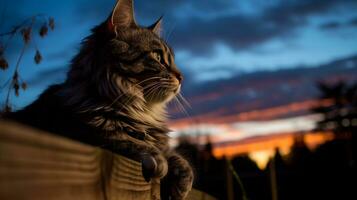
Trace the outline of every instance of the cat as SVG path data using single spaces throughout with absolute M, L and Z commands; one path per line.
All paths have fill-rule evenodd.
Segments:
M 107 20 L 92 30 L 92 34 L 84 39 L 80 51 L 72 60 L 71 65 L 64 83 L 51 86 L 41 94 L 37 100 L 23 109 L 13 113 L 9 113 L 6 118 L 92 145 L 98 146 L 129 157 L 143 163 L 143 175 L 148 182 L 152 178 L 162 179 L 162 199 L 184 199 L 192 187 L 193 173 L 189 163 L 178 154 L 170 149 L 168 143 L 168 135 L 169 130 L 166 124 L 166 105 L 180 90 L 183 77 L 175 64 L 173 51 L 164 40 L 160 37 L 162 17 L 149 27 L 141 27 L 136 24 L 134 16 L 132 0 L 118 0 L 112 12 Z

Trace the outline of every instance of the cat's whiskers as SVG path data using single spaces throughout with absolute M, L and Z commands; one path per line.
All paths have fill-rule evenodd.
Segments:
M 177 107 L 180 111 L 184 113 L 189 117 L 191 117 L 190 116 L 187 111 L 185 107 L 186 105 L 189 108 L 191 108 L 190 104 L 187 101 L 180 93 L 177 93 L 174 97 L 175 102 Z M 173 84 L 173 83 L 168 81 L 164 81 L 162 85 L 162 87 L 170 89 L 177 86 L 178 85 Z M 166 80 L 168 80 L 167 78 Z
M 145 78 L 142 82 L 141 80 L 140 82 L 135 84 L 134 87 L 138 86 L 143 83 L 147 81 L 155 79 L 159 79 L 161 77 L 151 77 L 146 79 Z M 113 102 L 108 106 L 110 107 L 114 105 L 123 95 L 128 94 L 124 92 L 121 94 L 113 100 Z M 150 86 L 149 84 L 148 86 L 146 86 L 143 88 L 141 89 L 143 90 Z M 135 95 L 137 95 L 136 93 Z
M 178 94 L 177 92 L 177 95 L 181 100 L 187 107 L 191 108 L 191 106 L 187 100 L 185 99 L 181 93 L 180 91 Z M 169 81 L 169 79 L 165 79 L 165 81 L 161 83 L 165 84 L 163 86 L 171 87 L 175 87 L 178 85 L 171 83 L 173 82 Z
M 159 81 L 155 86 L 151 86 L 153 87 L 151 88 L 147 91 L 146 96 L 150 97 L 149 98 L 149 101 L 152 101 L 153 99 L 153 95 L 154 97 L 153 93 L 158 89 L 163 86 L 161 84 Z
M 144 94 L 145 89 L 152 87 L 153 87 L 159 83 L 154 82 L 156 83 L 154 83 L 148 84 L 148 85 L 143 88 L 142 89 Z M 135 96 L 136 95 L 133 95 L 129 97 L 123 104 L 124 105 L 131 101 Z M 138 91 L 138 93 L 140 92 L 142 91 Z
M 184 106 L 182 104 L 177 97 L 176 95 L 174 98 L 177 103 L 178 103 L 177 106 L 178 104 L 181 109 L 181 112 L 186 113 L 184 114 L 188 117 L 191 117 Z
M 181 93 L 180 91 L 177 95 L 188 108 L 191 108 L 191 106 L 189 102 L 185 99 Z
M 160 82 L 156 82 L 156 83 L 150 85 L 149 84 L 147 88 L 149 88 L 149 89 L 145 91 L 144 89 L 144 95 L 148 95 L 150 91 L 154 90 L 155 89 L 159 86 L 160 86 Z
M 116 113 L 120 113 L 124 107 L 125 108 L 127 106 L 126 104 L 133 100 L 135 97 L 135 95 L 133 95 L 131 96 L 123 102 L 121 102 L 119 103 L 123 106 L 118 110 L 117 109 Z M 151 86 L 156 84 L 157 83 L 154 83 L 150 84 L 144 87 L 145 89 L 151 87 Z
M 143 88 L 143 93 L 145 93 L 145 89 L 150 88 L 149 90 L 153 89 L 149 87 L 154 87 L 158 85 L 160 83 L 156 82 L 154 83 L 149 84 Z M 124 102 L 120 104 L 124 105 L 122 108 L 117 111 L 118 112 L 120 112 L 124 106 L 132 100 L 135 96 L 136 95 L 131 96 Z
M 184 109 L 177 98 L 178 97 L 174 97 L 174 102 L 176 107 L 181 113 L 185 113 Z
M 142 82 L 141 80 L 140 82 L 135 84 L 134 86 L 136 86 L 140 84 L 149 80 L 158 79 L 162 78 L 160 77 L 151 77 L 146 79 L 145 78 Z
M 162 86 L 165 88 L 172 90 L 174 90 L 178 89 L 179 86 L 171 82 L 162 82 Z
M 140 91 L 148 99 L 145 101 L 151 102 L 156 96 L 162 97 L 166 95 L 167 89 L 173 90 L 172 89 L 177 87 L 177 84 L 174 84 L 169 78 L 155 77 L 151 77 L 134 84 L 133 87 L 141 87 L 141 89 L 136 91 L 130 95 L 130 96 L 120 103 L 122 105 L 120 109 L 115 111 L 116 113 L 120 113 L 127 105 L 126 104 L 133 100 L 136 96 L 138 92 L 139 95 Z M 189 107 L 189 105 L 187 101 L 183 98 L 181 94 L 177 93 L 174 97 L 174 101 L 178 109 L 187 116 L 190 117 L 183 103 Z M 119 99 L 128 93 L 124 92 L 117 97 L 116 97 L 110 105 L 110 107 L 114 105 Z M 147 84 L 149 85 L 141 86 L 140 84 L 144 83 L 151 80 L 155 80 L 158 79 L 159 81 L 151 83 Z M 146 107 L 149 105 L 145 104 L 141 106 L 143 106 L 144 110 L 149 110 L 153 108 Z M 180 100 L 181 97 L 181 102 Z

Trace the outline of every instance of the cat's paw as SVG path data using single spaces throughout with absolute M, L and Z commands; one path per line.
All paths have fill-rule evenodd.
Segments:
M 160 179 L 167 175 L 168 170 L 168 166 L 167 161 L 160 153 L 143 153 L 141 154 L 142 166 L 142 172 L 145 180 L 148 182 L 152 179 L 150 178 L 156 178 Z
M 192 169 L 190 165 L 186 160 L 179 156 L 173 156 L 168 159 L 169 166 L 168 183 L 166 184 L 169 184 L 168 190 L 169 194 L 169 199 L 176 200 L 184 200 L 187 196 L 192 187 L 194 177 Z

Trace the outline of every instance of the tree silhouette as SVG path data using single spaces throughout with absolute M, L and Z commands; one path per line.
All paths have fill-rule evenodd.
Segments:
M 343 82 L 339 82 L 336 84 L 331 85 L 324 83 L 318 83 L 318 87 L 321 92 L 320 100 L 324 100 L 328 99 L 332 102 L 330 106 L 321 106 L 313 109 L 313 112 L 320 114 L 324 117 L 317 124 L 317 130 L 326 131 L 332 131 L 337 134 L 345 133 L 349 133 L 356 132 L 357 124 L 357 82 L 352 84 L 347 84 Z
M 355 199 L 356 197 L 355 188 L 356 182 L 354 177 L 356 176 L 356 157 L 357 153 L 356 149 L 357 119 L 357 82 L 351 83 L 340 82 L 333 84 L 319 83 L 318 86 L 321 92 L 320 99 L 327 99 L 331 101 L 331 105 L 326 107 L 322 106 L 313 109 L 314 112 L 322 115 L 322 119 L 317 124 L 317 130 L 322 131 L 332 131 L 336 136 L 335 140 L 326 143 L 322 145 L 315 150 L 313 167 L 316 169 L 314 175 L 316 178 L 315 191 L 319 195 L 319 199 Z

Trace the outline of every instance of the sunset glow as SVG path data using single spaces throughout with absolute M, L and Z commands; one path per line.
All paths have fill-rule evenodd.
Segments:
M 332 100 L 326 99 L 321 101 L 319 100 L 309 100 L 301 102 L 297 102 L 285 105 L 270 108 L 239 113 L 235 115 L 226 116 L 222 116 L 216 115 L 220 113 L 212 113 L 200 115 L 195 117 L 191 117 L 177 120 L 173 120 L 170 124 L 172 127 L 181 128 L 185 127 L 193 123 L 198 121 L 202 121 L 206 123 L 226 123 L 240 121 L 266 120 L 272 119 L 278 117 L 282 115 L 296 112 L 301 111 L 307 111 L 315 107 L 320 106 L 328 106 L 332 104 Z
M 260 168 L 265 168 L 266 164 L 270 157 L 274 156 L 275 149 L 279 149 L 280 152 L 283 156 L 289 153 L 291 148 L 294 143 L 294 139 L 296 136 L 296 134 L 278 134 L 280 135 L 269 136 L 261 138 L 257 138 L 249 139 L 237 142 L 233 144 L 221 145 L 214 145 L 213 153 L 215 157 L 220 158 L 224 156 L 230 158 L 238 155 L 247 154 L 254 160 L 255 160 Z M 326 133 L 318 132 L 314 133 L 310 133 L 304 134 L 304 140 L 308 148 L 312 150 L 321 144 L 333 139 L 333 133 Z

